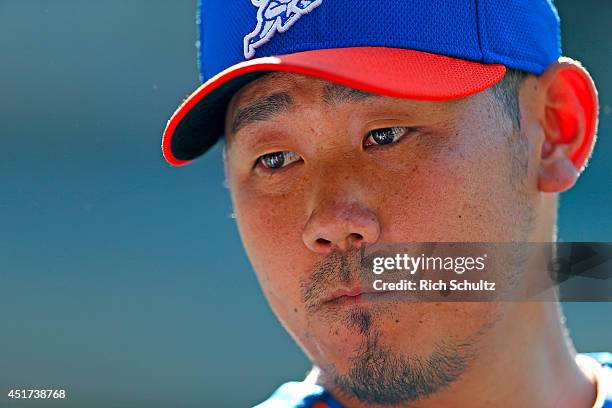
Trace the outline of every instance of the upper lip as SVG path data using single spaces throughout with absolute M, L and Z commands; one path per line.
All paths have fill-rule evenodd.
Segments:
M 350 288 L 341 288 L 331 293 L 324 301 L 324 303 L 333 301 L 341 298 L 342 297 L 356 297 L 363 294 L 368 293 L 378 293 L 378 291 L 372 290 L 367 290 L 361 287 L 358 286 Z

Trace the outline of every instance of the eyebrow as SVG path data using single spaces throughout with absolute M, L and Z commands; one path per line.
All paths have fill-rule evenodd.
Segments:
M 343 103 L 354 102 L 361 102 L 367 99 L 375 97 L 381 97 L 381 96 L 357 89 L 347 87 L 334 83 L 330 83 L 325 85 L 323 99 L 327 104 L 331 106 Z
M 274 116 L 290 110 L 293 105 L 293 99 L 289 93 L 283 91 L 274 93 L 258 99 L 251 103 L 239 109 L 232 119 L 231 132 L 236 133 L 242 128 L 254 122 L 267 120 Z M 323 101 L 330 106 L 352 102 L 360 102 L 373 97 L 380 98 L 384 97 L 356 89 L 350 88 L 335 83 L 331 83 L 324 86 Z
M 289 110 L 293 104 L 293 100 L 287 92 L 278 92 L 258 99 L 244 107 L 240 108 L 234 116 L 231 128 L 232 134 L 251 123 L 266 120 L 275 115 Z

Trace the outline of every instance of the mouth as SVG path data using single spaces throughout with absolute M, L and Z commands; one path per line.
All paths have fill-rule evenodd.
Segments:
M 359 287 L 356 287 L 351 289 L 341 289 L 334 292 L 323 302 L 323 306 L 344 306 L 367 303 L 381 300 L 389 295 L 392 291 L 385 291 L 365 290 Z

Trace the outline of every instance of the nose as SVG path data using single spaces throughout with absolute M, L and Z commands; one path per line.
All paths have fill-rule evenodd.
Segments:
M 380 233 L 380 227 L 378 219 L 375 213 L 362 203 L 355 201 L 350 202 L 339 200 L 337 196 L 320 204 L 314 209 L 305 226 L 303 233 L 303 240 L 306 246 L 311 250 L 318 253 L 329 253 L 334 250 L 346 251 L 352 247 L 358 248 L 362 243 L 373 243 L 378 240 Z

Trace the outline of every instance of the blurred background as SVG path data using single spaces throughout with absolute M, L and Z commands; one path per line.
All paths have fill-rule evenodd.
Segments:
M 198 85 L 195 51 L 195 0 L 108 0 L 103 2 L 68 0 L 0 0 L 0 407 L 43 406 L 86 407 L 246 407 L 265 399 L 283 381 L 302 378 L 310 364 L 278 323 L 266 303 L 240 243 L 223 179 L 220 149 L 184 168 L 172 168 L 161 159 L 160 139 L 166 121 L 182 99 Z M 612 79 L 608 73 L 612 62 L 612 3 L 606 0 L 558 0 L 557 5 L 562 19 L 564 54 L 581 60 L 592 74 L 600 90 L 601 114 L 598 145 L 589 167 L 575 188 L 561 197 L 559 236 L 564 241 L 611 241 L 612 162 Z M 572 303 L 563 306 L 578 351 L 612 350 L 612 303 Z M 67 388 L 70 400 L 55 404 L 7 402 L 8 388 Z

